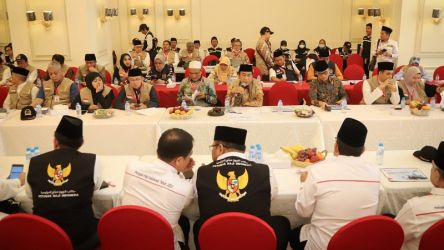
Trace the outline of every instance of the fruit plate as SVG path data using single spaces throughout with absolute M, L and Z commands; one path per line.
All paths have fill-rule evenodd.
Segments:
M 180 120 L 184 120 L 191 119 L 192 117 L 192 115 L 190 114 L 178 114 L 173 113 L 169 114 L 169 115 L 171 119 Z
M 113 110 L 103 109 L 97 109 L 96 111 L 95 109 L 93 116 L 98 119 L 104 119 L 111 118 L 113 116 L 114 112 Z
M 296 116 L 303 118 L 309 118 L 313 116 L 315 112 L 311 109 L 297 109 L 293 112 L 295 112 Z
M 326 157 L 328 152 L 325 150 L 320 152 L 323 156 L 323 158 L 318 161 L 315 162 L 299 161 L 295 159 L 292 159 L 292 165 L 299 167 L 305 168 L 306 167 L 310 165 L 318 163 L 324 160 L 325 160 Z
M 410 109 L 411 113 L 411 114 L 418 116 L 427 116 L 429 115 L 429 111 L 431 110 L 426 110 L 422 109 L 420 110 L 416 108 Z

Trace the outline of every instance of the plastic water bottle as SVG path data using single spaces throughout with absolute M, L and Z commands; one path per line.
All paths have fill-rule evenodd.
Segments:
M 117 77 L 115 77 L 113 82 L 115 86 L 116 85 L 119 85 L 119 81 Z
M 348 109 L 348 104 L 346 99 L 343 99 L 341 103 L 341 109 L 344 110 Z
M 29 166 L 30 160 L 32 157 L 32 149 L 31 147 L 27 147 L 26 150 L 26 156 L 25 154 L 26 161 L 26 165 Z
M 283 102 L 280 98 L 278 101 L 277 108 L 277 112 L 281 113 L 282 111 L 283 113 Z
M 183 99 L 181 103 L 181 107 L 185 109 L 187 108 L 187 104 L 185 100 Z
M 37 156 L 40 154 L 40 150 L 38 146 L 36 146 L 35 148 L 34 146 L 34 150 L 32 156 L 32 157 Z
M 406 101 L 405 97 L 402 97 L 401 100 L 400 105 L 403 110 L 406 106 Z
M 376 155 L 376 162 L 378 165 L 382 165 L 383 164 L 384 152 L 384 145 L 383 143 L 379 143 L 377 148 Z
M 444 107 L 444 91 L 442 92 L 441 92 L 440 96 L 441 94 L 441 97 L 440 108 L 443 109 Z
M 256 160 L 256 149 L 255 145 L 251 145 L 249 149 L 248 156 L 249 160 L 254 161 Z
M 129 115 L 131 110 L 130 105 L 130 104 L 127 100 L 125 103 L 125 106 L 124 106 L 126 114 Z
M 261 76 L 259 75 L 255 78 L 259 81 L 261 81 Z
M 77 117 L 79 117 L 80 119 L 81 115 L 81 107 L 80 103 L 77 103 L 75 107 Z
M 230 110 L 230 98 L 227 96 L 226 96 L 224 105 L 225 107 L 225 112 L 229 112 Z
M 430 101 L 430 105 L 433 110 L 436 106 L 436 100 L 434 96 L 433 96 Z
M 42 115 L 42 108 L 40 104 L 37 104 L 36 107 L 36 117 L 41 117 Z
M 256 162 L 260 162 L 259 163 L 263 162 L 263 154 L 262 145 L 260 144 L 256 144 Z
M 363 74 L 362 81 L 366 81 L 367 79 L 366 74 Z

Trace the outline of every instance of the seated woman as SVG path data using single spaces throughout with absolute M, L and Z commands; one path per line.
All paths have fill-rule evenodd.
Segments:
M 131 68 L 132 68 L 132 63 L 131 65 L 132 60 L 130 54 L 127 53 L 123 53 L 120 58 L 119 62 L 120 66 L 118 69 L 118 71 L 115 70 L 114 72 L 113 79 L 119 79 L 119 85 L 124 85 L 128 84 L 128 73 Z
M 237 77 L 237 75 L 235 69 L 231 66 L 230 59 L 226 56 L 222 56 L 220 59 L 219 64 L 215 66 L 213 70 L 210 74 L 208 78 L 214 80 L 214 83 L 220 83 L 218 84 L 226 83 L 230 83 L 233 79 Z
M 409 98 L 405 101 L 407 105 L 412 100 L 417 100 L 425 102 L 429 101 L 428 100 L 428 98 L 425 92 L 425 84 L 421 77 L 422 77 L 421 72 L 419 68 L 414 66 L 410 66 L 407 70 L 404 75 L 404 79 L 400 80 L 399 83 L 399 87 L 402 89 L 404 97 L 405 96 Z
M 104 81 L 101 75 L 97 72 L 89 72 L 85 78 L 86 86 L 80 90 L 80 92 L 71 104 L 71 108 L 74 109 L 76 104 L 79 103 L 81 104 L 82 110 L 87 110 L 106 109 L 110 108 L 113 100 L 114 96 L 112 89 L 104 84 Z
M 253 72 L 252 65 L 242 64 L 244 65 L 240 65 L 239 72 L 239 78 L 234 80 L 228 87 L 227 96 L 230 100 L 230 106 L 240 106 L 259 107 L 263 105 L 263 96 L 264 96 L 261 83 L 256 79 L 253 78 L 252 74 Z
M 149 73 L 147 77 L 152 85 L 159 84 L 167 84 L 171 82 L 172 82 L 172 77 L 174 73 L 173 67 L 170 65 L 165 63 L 166 61 L 165 57 L 161 54 L 157 54 L 154 60 L 154 66 L 152 67 L 151 68 Z

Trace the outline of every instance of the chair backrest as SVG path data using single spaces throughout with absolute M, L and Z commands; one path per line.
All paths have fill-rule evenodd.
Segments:
M 45 71 L 41 69 L 37 69 L 38 73 L 38 77 L 41 81 L 45 80 L 46 76 L 46 71 Z
M 25 249 L 31 249 L 42 250 L 47 249 L 68 250 L 72 249 L 71 241 L 65 232 L 56 224 L 46 219 L 36 215 L 19 213 L 10 215 L 1 220 L 0 221 L 0 247 L 2 250 Z
M 435 69 L 433 76 L 433 79 L 436 79 L 436 76 L 439 75 L 439 79 L 442 80 L 444 80 L 444 66 L 439 66 L 439 67 Z
M 362 57 L 358 54 L 351 54 L 347 59 L 347 66 L 349 66 L 354 64 L 361 65 L 359 66 L 364 67 L 364 61 Z
M 228 249 L 232 250 L 251 249 L 257 249 L 272 250 L 276 249 L 276 237 L 272 228 L 264 221 L 254 216 L 248 214 L 236 212 L 230 212 L 217 215 L 207 220 L 202 226 L 199 233 L 199 241 L 200 249 L 205 250 L 223 250 Z
M 268 97 L 268 101 L 269 105 L 273 106 L 277 105 L 278 101 L 282 100 L 283 104 L 286 105 L 299 105 L 298 92 L 294 86 L 294 85 L 287 82 L 278 82 L 273 85 L 270 90 Z
M 8 88 L 7 86 L 0 86 L 0 108 L 4 107 L 3 106 L 3 104 L 8 94 L 9 89 Z
M 346 69 L 344 71 L 344 79 L 349 80 L 361 80 L 363 77 L 365 73 L 364 69 L 360 65 L 356 64 L 351 64 L 353 65 L 348 65 Z
M 363 86 L 363 81 L 361 81 L 359 82 L 353 86 L 353 88 L 351 92 L 349 92 L 349 98 L 348 103 L 351 104 L 360 104 L 363 98 L 362 88 Z
M 343 70 L 343 60 L 341 56 L 337 54 L 333 54 L 333 53 L 329 56 L 330 60 L 330 61 L 334 62 L 338 67 L 342 74 Z
M 444 219 L 442 219 L 435 223 L 423 233 L 419 246 L 419 250 L 437 250 L 442 248 L 442 237 L 444 234 Z
M 372 73 L 372 76 L 378 75 L 378 69 L 379 68 L 375 67 Z
M 112 83 L 112 79 L 111 74 L 107 69 L 105 72 L 105 82 L 106 84 L 110 84 Z
M 78 67 L 73 67 L 75 66 L 69 68 L 71 69 L 73 73 L 73 77 L 70 79 L 74 81 L 76 77 L 78 69 Z
M 255 49 L 251 48 L 248 48 L 243 51 L 247 54 L 247 55 L 249 59 L 250 63 L 254 63 L 253 62 L 255 58 Z
M 217 56 L 213 55 L 209 55 L 205 57 L 202 63 L 203 66 L 208 66 L 210 62 L 215 61 L 216 61 L 216 64 L 219 63 L 219 58 Z
M 128 249 L 137 250 L 145 249 L 168 250 L 174 249 L 174 237 L 172 229 L 169 223 L 158 213 L 150 209 L 144 207 L 128 205 L 114 208 L 106 212 L 101 218 L 98 225 L 98 233 L 101 243 L 100 250 L 111 250 Z
M 257 79 L 258 75 L 261 80 L 262 78 L 262 74 L 260 73 L 262 73 L 258 67 L 254 66 L 252 67 L 253 69 L 253 78 Z
M 205 68 L 202 67 L 201 69 L 201 73 L 202 77 L 206 77 L 206 72 Z M 188 77 L 190 75 L 189 68 L 186 68 L 185 71 L 185 77 Z
M 381 249 L 382 250 L 399 250 L 403 244 L 404 234 L 402 229 L 398 222 L 393 219 L 386 216 L 377 215 L 373 215 L 357 219 L 347 224 L 337 231 L 330 240 L 327 250 L 350 250 L 354 249 L 367 250 Z
M 395 69 L 395 70 L 393 74 L 395 74 L 399 72 L 405 65 L 401 65 L 399 66 Z

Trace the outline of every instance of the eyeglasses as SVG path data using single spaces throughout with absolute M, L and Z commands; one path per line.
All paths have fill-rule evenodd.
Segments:
M 221 144 L 211 144 L 213 145 L 209 145 L 209 147 L 210 151 L 213 147 L 216 147 L 220 145 Z

